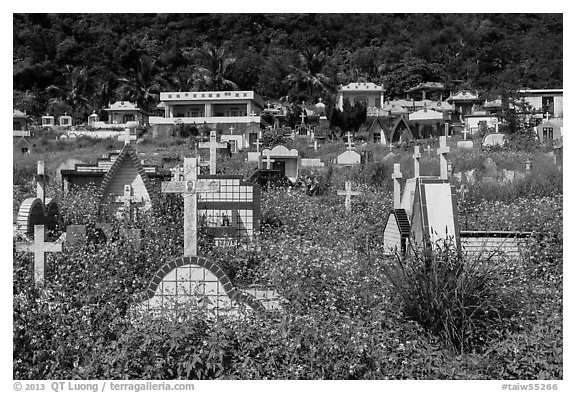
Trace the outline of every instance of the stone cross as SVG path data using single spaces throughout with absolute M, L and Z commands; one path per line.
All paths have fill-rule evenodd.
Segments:
M 131 135 L 130 130 L 129 128 L 126 128 L 124 132 L 124 136 L 119 136 L 118 138 L 119 140 L 123 140 L 125 145 L 129 145 L 132 140 L 136 140 L 137 138 L 137 136 L 135 135 Z
M 253 111 L 251 111 L 250 115 L 251 117 L 255 117 L 256 115 L 257 114 Z
M 398 209 L 400 208 L 401 200 L 401 190 L 399 178 L 400 179 L 402 178 L 402 174 L 400 170 L 400 164 L 395 162 L 394 167 L 394 171 L 391 176 L 393 180 L 394 208 L 394 209 Z
M 38 161 L 37 166 L 37 179 L 36 177 L 37 182 L 36 187 L 37 185 L 37 197 L 41 200 L 44 205 L 45 201 L 45 192 L 46 182 L 45 165 L 44 161 Z
M 260 146 L 263 145 L 263 144 L 260 139 L 257 139 L 255 143 L 256 147 L 256 151 L 259 152 L 260 152 Z
M 430 145 L 428 145 L 427 149 L 423 149 L 428 152 L 428 156 L 429 158 L 431 157 L 431 153 L 433 149 L 432 149 Z
M 344 195 L 345 197 L 345 210 L 348 212 L 352 211 L 351 210 L 351 196 L 355 196 L 360 195 L 360 192 L 356 191 L 352 191 L 351 181 L 346 181 L 345 184 L 345 190 L 339 190 L 337 191 L 337 195 Z
M 546 120 L 548 123 L 549 119 L 549 112 L 546 112 Z
M 306 116 L 303 111 L 300 116 L 302 120 L 302 124 L 306 123 L 304 121 L 304 120 L 306 117 Z
M 45 274 L 45 253 L 50 252 L 62 252 L 62 243 L 57 243 L 45 242 L 45 229 L 44 225 L 34 225 L 34 242 L 25 244 L 17 243 L 16 246 L 17 251 L 25 251 L 34 253 L 34 276 L 37 283 L 43 283 Z
M 499 125 L 503 123 L 502 122 L 497 120 L 495 124 L 495 132 L 498 133 L 499 131 Z
M 318 98 L 319 103 L 322 103 L 322 98 L 320 98 L 322 97 Z
M 268 151 L 266 158 L 264 161 L 267 165 L 266 169 L 270 170 L 271 168 L 271 164 L 276 161 L 273 159 L 271 159 L 270 151 Z
M 437 152 L 440 157 L 440 178 L 443 179 L 448 179 L 448 171 L 447 154 L 449 153 L 450 149 L 446 144 L 446 136 L 440 136 L 440 146 L 438 150 L 437 148 Z
M 163 193 L 178 193 L 183 194 L 184 202 L 184 256 L 197 256 L 197 192 L 218 192 L 219 188 L 218 182 L 212 181 L 199 181 L 197 178 L 198 157 L 184 159 L 184 180 L 180 181 L 162 182 L 161 188 Z
M 347 139 L 348 149 L 349 151 L 352 150 L 352 135 L 348 130 L 347 135 Z
M 229 129 L 231 136 L 233 134 L 234 128 L 232 125 Z
M 171 180 L 174 181 L 182 181 L 183 179 L 184 172 L 182 167 L 178 166 L 179 167 L 172 168 L 170 169 L 171 175 Z
M 449 132 L 449 123 L 447 122 L 445 122 L 444 133 L 446 135 L 443 135 L 447 137 Z
M 216 174 L 216 149 L 222 149 L 227 147 L 227 143 L 218 143 L 216 139 L 216 131 L 212 130 L 210 133 L 210 142 L 203 142 L 199 143 L 199 148 L 206 148 L 210 149 L 210 174 L 212 175 Z
M 418 145 L 414 145 L 414 153 L 412 157 L 413 157 L 414 161 L 414 177 L 416 178 L 420 177 L 420 159 L 421 157 L 420 148 Z
M 393 147 L 393 146 L 392 142 L 390 142 L 389 145 L 389 150 L 391 154 Z
M 133 220 L 133 203 L 142 202 L 142 197 L 137 197 L 133 195 L 133 191 L 131 185 L 124 185 L 124 194 L 121 196 L 116 196 L 114 199 L 115 202 L 119 202 L 124 204 L 124 214 L 129 220 Z
M 465 127 L 462 132 L 463 134 L 463 139 L 466 140 L 467 140 L 467 134 L 471 132 L 467 130 L 469 129 L 466 127 Z

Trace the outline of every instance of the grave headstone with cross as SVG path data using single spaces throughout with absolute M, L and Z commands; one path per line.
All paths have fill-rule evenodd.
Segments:
M 259 152 L 260 152 L 260 146 L 261 146 L 264 144 L 262 143 L 260 138 L 258 138 L 255 143 L 254 143 L 256 147 L 256 151 Z
M 305 111 L 302 111 L 300 116 L 301 118 L 301 123 L 304 124 L 305 124 L 305 120 L 306 116 L 304 112 Z
M 438 150 L 437 148 L 437 152 L 440 157 L 440 178 L 445 180 L 448 179 L 448 167 L 447 156 L 450 150 L 450 149 L 446 144 L 446 136 L 440 136 L 440 146 Z
M 394 171 L 391 176 L 393 180 L 394 184 L 393 183 L 394 202 L 393 200 L 394 205 L 394 209 L 399 209 L 401 206 L 401 190 L 400 179 L 402 178 L 402 174 L 400 170 L 400 164 L 395 162 L 394 167 Z
M 128 185 L 124 185 L 124 192 L 122 196 L 118 196 L 114 197 L 114 202 L 119 202 L 123 204 L 123 217 L 131 221 L 135 219 L 134 214 L 134 208 L 136 203 L 142 203 L 144 199 L 140 196 L 133 196 L 133 190 L 131 186 L 127 184 Z
M 346 181 L 345 184 L 345 190 L 339 190 L 337 191 L 337 195 L 344 195 L 345 197 L 345 210 L 348 212 L 352 211 L 351 210 L 351 197 L 354 196 L 360 195 L 360 192 L 356 191 L 352 191 L 352 186 L 350 181 Z
M 117 140 L 124 141 L 125 146 L 126 145 L 129 145 L 131 141 L 136 140 L 137 140 L 137 136 L 135 135 L 131 135 L 130 130 L 129 128 L 126 128 L 124 132 L 124 135 L 120 135 Z
M 45 229 L 44 225 L 34 225 L 34 243 L 16 243 L 16 251 L 34 252 L 34 277 L 36 282 L 40 284 L 44 282 L 45 272 L 45 253 L 50 252 L 52 253 L 57 252 L 62 252 L 62 243 L 45 242 Z
M 270 152 L 269 151 L 265 159 L 262 161 L 266 163 L 266 169 L 268 170 L 272 169 L 272 163 L 276 161 L 275 160 L 271 158 Z
M 352 150 L 352 134 L 349 132 L 347 132 L 347 143 L 348 147 L 347 147 L 349 151 Z
M 210 150 L 210 157 L 209 161 L 210 163 L 210 174 L 212 175 L 216 174 L 216 157 L 217 149 L 222 149 L 227 148 L 227 143 L 221 143 L 217 142 L 216 137 L 216 131 L 212 130 L 210 133 L 210 142 L 203 142 L 199 143 L 199 148 L 206 148 Z
M 218 192 L 219 188 L 218 182 L 210 181 L 199 181 L 197 175 L 198 158 L 184 158 L 184 180 L 180 181 L 162 182 L 162 192 L 167 193 L 178 193 L 183 194 L 184 202 L 184 256 L 197 256 L 197 192 Z
M 229 129 L 230 133 L 230 135 L 232 135 L 234 130 L 234 128 L 232 125 Z
M 414 177 L 416 178 L 420 177 L 420 159 L 421 157 L 420 148 L 418 145 L 414 146 L 414 153 L 412 157 L 413 157 L 414 161 Z
M 427 151 L 429 159 L 431 157 L 431 153 L 433 150 L 429 144 L 426 149 L 423 150 Z

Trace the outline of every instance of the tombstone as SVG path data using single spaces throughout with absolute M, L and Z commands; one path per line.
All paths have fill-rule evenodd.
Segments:
M 429 144 L 428 147 L 424 150 L 428 153 L 428 157 L 431 158 L 431 153 L 433 150 Z
M 515 177 L 515 171 L 513 170 L 505 170 L 507 169 L 503 170 L 504 178 L 504 179 L 506 183 L 510 183 L 514 181 Z
M 131 141 L 136 140 L 137 140 L 137 136 L 135 135 L 131 135 L 130 128 L 126 128 L 123 135 L 118 136 L 118 140 L 120 141 L 124 141 L 125 146 L 126 145 L 129 145 Z
M 297 149 L 289 149 L 282 145 L 278 145 L 270 149 L 262 149 L 262 157 L 270 157 L 271 160 L 274 160 L 269 169 L 280 170 L 284 176 L 293 182 L 297 181 L 299 175 L 300 161 L 299 153 Z
M 457 144 L 457 148 L 460 149 L 473 149 L 473 141 L 469 140 L 466 140 L 462 141 L 458 141 Z
M 346 212 L 350 212 L 351 210 L 351 197 L 354 196 L 360 195 L 360 192 L 356 191 L 352 191 L 351 181 L 346 181 L 345 184 L 345 190 L 339 190 L 337 191 L 337 195 L 344 195 L 345 197 L 345 208 Z
M 16 243 L 16 250 L 20 252 L 30 252 L 34 253 L 34 278 L 36 283 L 41 284 L 44 282 L 45 274 L 45 253 L 49 252 L 53 253 L 58 252 L 62 252 L 62 243 L 45 242 L 45 229 L 44 225 L 34 225 L 34 243 Z
M 336 162 L 338 165 L 351 166 L 359 165 L 361 162 L 361 155 L 358 153 L 352 150 L 347 150 L 341 154 L 337 157 Z
M 60 127 L 68 127 L 72 126 L 72 117 L 70 116 L 65 112 L 65 114 L 59 118 L 59 123 Z
M 440 136 L 440 146 L 438 150 L 437 148 L 437 152 L 440 157 L 440 178 L 443 179 L 448 179 L 448 165 L 447 156 L 450 150 L 450 149 L 446 144 L 446 136 Z
M 227 143 L 217 142 L 216 131 L 212 130 L 210 133 L 210 142 L 202 142 L 197 145 L 201 149 L 209 149 L 210 159 L 209 158 L 210 166 L 210 174 L 216 174 L 216 159 L 217 161 L 216 155 L 217 149 L 224 149 L 228 147 Z
M 184 181 L 180 181 L 162 182 L 162 192 L 167 193 L 178 193 L 183 194 L 184 200 L 184 255 L 187 256 L 197 255 L 197 192 L 217 192 L 219 188 L 217 183 L 208 181 L 198 181 L 197 172 L 198 158 L 184 158 Z
M 505 134 L 499 133 L 495 133 L 497 134 L 489 134 L 484 137 L 482 144 L 483 147 L 499 146 L 501 147 L 505 145 L 506 143 L 506 138 Z
M 59 212 L 59 207 L 56 199 L 46 198 L 45 189 L 47 181 L 47 177 L 45 171 L 44 161 L 38 161 L 37 165 L 36 186 L 37 198 L 27 198 L 20 205 L 17 218 L 17 232 L 33 235 L 35 225 L 43 225 L 52 230 L 56 225 Z

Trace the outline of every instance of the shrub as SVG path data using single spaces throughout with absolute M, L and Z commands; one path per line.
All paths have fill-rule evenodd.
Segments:
M 445 240 L 435 244 L 433 249 L 423 250 L 412 247 L 411 255 L 404 259 L 396 257 L 396 263 L 387 265 L 385 271 L 386 276 L 394 287 L 402 302 L 404 312 L 409 318 L 418 322 L 428 331 L 440 337 L 457 352 L 480 350 L 488 342 L 495 327 L 505 325 L 511 314 L 511 298 L 501 291 L 504 281 L 503 276 L 488 257 L 471 259 L 465 258 L 458 254 L 451 241 Z

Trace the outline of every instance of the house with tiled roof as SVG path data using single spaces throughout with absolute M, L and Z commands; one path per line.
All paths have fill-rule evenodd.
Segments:
M 14 109 L 13 112 L 13 126 L 14 136 L 20 137 L 25 136 L 30 136 L 30 131 L 28 125 L 33 122 L 28 115 L 24 112 Z
M 405 91 L 406 95 L 406 99 L 424 100 L 429 99 L 437 101 L 443 101 L 443 94 L 446 90 L 444 84 L 437 82 L 423 82 Z

